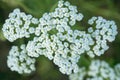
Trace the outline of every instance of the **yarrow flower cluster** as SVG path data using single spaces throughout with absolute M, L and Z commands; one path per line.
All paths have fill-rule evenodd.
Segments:
M 115 36 L 117 35 L 117 29 L 116 25 L 114 21 L 110 21 L 106 20 L 101 17 L 93 17 L 87 22 L 92 26 L 93 24 L 93 27 L 88 28 L 88 31 L 80 31 L 76 29 L 74 30 L 71 28 L 74 27 L 76 23 L 76 21 L 81 21 L 83 18 L 83 14 L 78 12 L 76 6 L 71 5 L 68 1 L 64 2 L 65 1 L 61 0 L 58 2 L 58 6 L 57 9 L 56 7 L 54 12 L 46 13 L 44 13 L 42 17 L 39 19 L 35 18 L 30 15 L 27 15 L 19 10 L 20 9 L 15 9 L 9 16 L 9 20 L 8 18 L 3 26 L 3 33 L 6 38 L 10 41 L 12 42 L 19 38 L 23 38 L 24 37 L 29 38 L 31 33 L 35 35 L 33 39 L 33 40 L 27 42 L 25 49 L 26 51 L 26 55 L 29 57 L 36 58 L 42 55 L 46 56 L 49 60 L 53 60 L 54 63 L 59 66 L 59 70 L 64 74 L 68 74 L 75 73 L 79 70 L 77 63 L 79 61 L 80 57 L 81 54 L 86 53 L 91 57 L 94 57 L 95 55 L 99 56 L 105 52 L 109 47 L 108 48 L 107 42 L 111 42 L 115 40 Z M 14 51 L 11 51 L 12 54 L 14 54 Z M 10 59 L 8 57 L 8 63 Z M 8 67 L 12 68 L 11 66 Z
M 25 48 L 26 47 L 23 43 L 20 47 L 20 48 L 16 46 L 13 46 L 10 51 L 9 54 L 7 62 L 8 68 L 9 66 L 12 71 L 16 71 L 21 74 L 26 73 L 32 73 L 30 72 L 35 71 L 35 62 L 36 60 L 35 59 L 28 56 L 27 53 L 27 52 Z
M 30 37 L 31 36 L 29 35 L 34 33 L 34 29 L 35 25 L 39 24 L 38 23 L 38 19 L 33 17 L 31 16 L 33 15 L 27 15 L 23 12 L 22 11 L 21 13 L 19 9 L 15 9 L 12 13 L 9 14 L 9 18 L 7 20 L 6 18 L 5 24 L 4 24 L 2 29 L 3 31 L 4 36 L 11 42 L 15 41 L 16 39 L 25 37 L 28 38 Z
M 114 41 L 115 40 L 115 36 L 116 36 L 118 32 L 117 31 L 117 27 L 114 21 L 109 21 L 105 19 L 104 19 L 101 17 L 93 17 L 87 22 L 91 25 L 96 25 L 94 29 L 94 27 L 90 27 L 88 30 L 89 34 L 90 32 L 95 41 L 95 44 L 92 50 L 94 51 L 91 52 L 90 50 L 88 53 L 89 56 L 93 57 L 94 56 L 93 53 L 99 56 L 102 54 L 104 54 L 105 51 L 108 50 L 109 46 L 107 45 L 107 41 L 110 42 Z
M 73 72 L 71 71 L 76 72 L 78 68 L 77 63 L 80 57 L 79 54 L 81 54 L 80 50 L 83 48 L 79 49 L 81 47 L 81 43 L 83 43 L 83 46 L 85 42 L 86 41 L 82 40 L 83 36 L 86 40 L 92 39 L 90 37 L 90 35 L 85 35 L 85 32 L 81 32 L 77 30 L 73 31 L 71 28 L 76 22 L 82 20 L 83 16 L 82 14 L 77 12 L 77 10 L 75 6 L 70 5 L 70 3 L 68 2 L 59 1 L 58 5 L 58 9 L 57 7 L 54 12 L 49 13 L 45 13 L 42 18 L 39 19 L 40 24 L 38 26 L 36 29 L 35 33 L 37 37 L 34 38 L 33 41 L 29 41 L 26 48 L 28 52 L 28 55 L 32 57 L 39 57 L 39 55 L 44 55 L 54 62 L 54 63 L 60 67 L 60 71 L 65 74 L 69 74 Z M 53 34 L 49 34 L 53 31 L 55 31 L 55 33 Z M 78 39 L 75 38 L 80 37 L 82 37 L 80 41 L 80 38 Z
M 110 67 L 108 63 L 104 61 L 97 60 L 93 60 L 90 65 L 88 70 L 86 67 L 79 68 L 79 69 L 78 73 L 72 74 L 69 76 L 69 79 L 72 80 L 120 80 L 120 64 L 115 65 L 114 68 Z

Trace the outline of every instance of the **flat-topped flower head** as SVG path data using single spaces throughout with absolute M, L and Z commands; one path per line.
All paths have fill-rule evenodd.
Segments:
M 35 59 L 28 56 L 27 53 L 26 48 L 25 50 L 25 45 L 24 44 L 19 47 L 21 48 L 16 47 L 18 46 L 13 46 L 10 51 L 8 56 L 7 63 L 8 67 L 13 71 L 15 71 L 19 73 L 19 74 L 23 74 L 23 73 L 27 74 L 33 72 L 31 71 L 35 71 Z
M 114 21 L 107 20 L 102 18 L 103 17 L 92 17 L 88 22 L 91 26 L 94 25 L 93 27 L 88 28 L 88 32 L 92 35 L 92 37 L 95 41 L 94 40 L 95 44 L 93 47 L 92 52 L 90 50 L 87 54 L 91 57 L 94 57 L 95 55 L 99 56 L 105 53 L 105 51 L 109 49 L 109 45 L 108 47 L 107 43 L 110 42 L 114 41 L 116 36 L 118 32 L 117 31 L 117 27 Z
M 3 31 L 3 33 L 5 37 L 6 38 L 11 42 L 12 42 L 17 39 L 19 38 L 23 38 L 24 37 L 29 38 L 31 33 L 32 35 L 34 32 L 34 27 L 30 25 L 32 24 L 33 25 L 38 24 L 38 19 L 32 17 L 32 15 L 27 15 L 23 12 L 19 12 L 21 11 L 19 9 L 15 9 L 14 11 L 9 14 L 9 18 L 7 20 L 6 18 L 5 24 L 4 24 L 2 29 Z
M 93 77 L 93 78 L 99 75 L 97 74 L 100 74 L 99 78 L 101 75 L 101 79 L 102 78 L 108 79 L 107 78 L 111 80 L 114 80 L 115 76 L 114 70 L 110 67 L 108 63 L 104 61 L 94 60 L 96 61 L 92 61 L 91 65 L 89 67 L 88 75 Z
M 119 80 L 120 79 L 119 74 L 119 72 L 120 68 L 118 63 L 115 67 L 115 69 L 109 66 L 109 64 L 107 62 L 98 60 L 92 60 L 91 64 L 90 65 L 88 70 L 86 67 L 79 68 L 78 73 L 71 74 L 69 77 L 70 80 Z

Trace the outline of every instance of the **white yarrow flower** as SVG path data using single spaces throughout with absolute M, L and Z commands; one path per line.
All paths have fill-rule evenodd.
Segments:
M 9 54 L 7 61 L 7 64 L 9 68 L 13 71 L 15 71 L 19 73 L 20 74 L 26 73 L 27 74 L 33 72 L 31 71 L 35 71 L 35 59 L 28 56 L 27 53 L 26 49 L 24 48 L 26 48 L 24 44 L 22 46 L 21 44 L 20 50 L 17 46 L 13 46 L 10 51 Z
M 119 80 L 120 79 L 119 74 L 119 68 L 120 70 L 119 64 L 115 66 L 115 69 L 110 67 L 108 63 L 104 61 L 96 60 L 92 60 L 92 61 L 90 65 L 88 70 L 86 67 L 79 68 L 78 73 L 76 73 L 70 74 L 69 79 L 72 80 L 108 80 L 106 79 L 111 80 Z
M 9 18 L 5 21 L 5 23 L 2 28 L 4 36 L 10 41 L 12 42 L 19 38 L 24 38 L 22 37 L 28 38 L 33 34 L 35 35 L 34 36 L 33 40 L 28 41 L 28 42 L 26 46 L 27 47 L 21 46 L 21 52 L 17 51 L 19 50 L 17 46 L 15 46 L 11 49 L 10 54 L 8 57 L 8 65 L 11 69 L 12 70 L 17 71 L 20 73 L 30 73 L 34 68 L 34 64 L 30 61 L 35 60 L 33 59 L 31 60 L 31 57 L 37 58 L 41 55 L 43 55 L 54 62 L 59 68 L 59 69 L 63 74 L 67 74 L 76 73 L 79 69 L 77 64 L 80 58 L 81 54 L 86 53 L 91 57 L 99 56 L 103 54 L 109 47 L 106 43 L 114 41 L 117 34 L 117 28 L 115 22 L 104 19 L 101 17 L 93 17 L 87 22 L 92 26 L 93 24 L 93 27 L 89 27 L 87 31 L 82 31 L 75 29 L 74 31 L 72 28 L 77 23 L 75 22 L 80 21 L 84 18 L 83 14 L 78 12 L 77 7 L 72 5 L 68 2 L 65 2 L 62 0 L 59 1 L 58 2 L 58 7 L 52 12 L 48 13 L 44 13 L 42 17 L 39 19 L 32 17 L 32 15 L 27 15 L 23 12 L 19 12 L 21 11 L 19 9 L 15 9 L 12 13 L 9 14 Z M 94 69 L 96 69 L 95 73 L 91 73 L 93 74 L 92 76 L 97 74 L 98 72 L 97 68 Z M 19 61 L 21 64 L 25 59 L 25 63 L 18 65 Z M 29 57 L 29 61 L 27 61 L 25 57 Z M 101 78 L 97 78 L 95 77 L 93 78 L 101 80 Z M 27 64 L 29 68 L 26 67 Z M 16 57 L 20 57 L 20 59 L 18 58 Z M 15 63 L 15 64 L 12 63 L 16 62 Z M 22 69 L 25 68 L 24 70 Z
M 19 38 L 23 38 L 24 37 L 29 38 L 31 33 L 32 35 L 33 33 L 33 31 L 31 32 L 32 31 L 28 29 L 32 27 L 29 25 L 34 24 L 32 25 L 37 24 L 38 24 L 38 20 L 36 18 L 32 18 L 32 16 L 31 15 L 27 15 L 23 12 L 19 12 L 21 11 L 19 9 L 15 9 L 12 13 L 9 14 L 9 18 L 5 21 L 5 25 L 4 23 L 2 30 L 3 30 L 3 33 L 5 37 L 6 38 L 10 41 L 12 42 L 17 39 Z

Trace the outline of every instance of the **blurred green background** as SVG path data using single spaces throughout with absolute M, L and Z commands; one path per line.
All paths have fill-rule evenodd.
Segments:
M 17 43 L 11 43 L 4 38 L 1 30 L 2 26 L 7 18 L 8 18 L 8 14 L 15 8 L 19 8 L 26 13 L 31 14 L 35 17 L 39 18 L 41 17 L 43 13 L 52 11 L 57 3 L 59 1 L 57 0 L 0 0 L 0 80 L 68 80 L 68 76 L 60 73 L 57 66 L 53 64 L 53 63 L 43 56 L 39 57 L 37 60 L 36 66 L 37 70 L 31 74 L 29 75 L 25 75 L 27 74 L 20 75 L 16 72 L 11 72 L 7 66 L 7 56 L 11 46 Z M 115 20 L 116 23 L 118 27 L 118 32 L 120 32 L 120 0 L 68 0 L 72 5 L 76 5 L 78 8 L 79 12 L 83 13 L 84 15 L 84 20 L 81 22 L 76 24 L 76 26 L 84 26 L 80 29 L 83 29 L 85 30 L 89 27 L 87 23 L 87 20 L 93 16 L 102 16 L 107 19 L 114 20 Z M 105 54 L 99 57 L 95 57 L 106 61 L 113 67 L 115 64 L 120 63 L 120 33 L 118 33 L 116 40 L 112 43 L 109 44 L 110 46 L 109 50 L 105 52 Z M 81 66 L 87 66 L 89 65 L 91 60 L 88 56 L 84 55 L 83 55 L 80 60 L 78 64 Z M 87 27 L 84 27 L 85 25 Z

